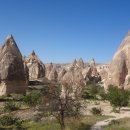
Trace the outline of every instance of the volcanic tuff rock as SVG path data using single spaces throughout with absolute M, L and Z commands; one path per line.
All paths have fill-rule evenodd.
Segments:
M 65 73 L 61 81 L 62 87 L 62 95 L 63 97 L 66 92 L 70 93 L 71 96 L 74 96 L 80 94 L 81 91 L 86 82 L 84 78 L 83 77 L 82 73 L 82 69 L 77 69 L 75 72 L 74 68 L 70 68 L 70 70 Z
M 58 75 L 58 81 L 61 81 L 63 77 L 67 72 L 65 69 L 66 68 L 62 68 Z
M 47 64 L 46 67 L 46 77 L 48 78 L 50 73 L 53 68 L 53 64 L 51 63 L 49 64 Z
M 53 81 L 57 81 L 58 79 L 58 75 L 55 65 L 54 67 L 52 63 L 51 63 L 47 65 L 46 66 L 46 78 L 49 80 Z
M 9 36 L 0 50 L 0 80 L 1 78 L 0 87 L 0 95 L 4 95 L 12 93 L 25 93 L 27 85 L 27 80 L 25 76 L 24 64 L 23 63 L 22 56 L 18 47 L 12 35 L 10 36 Z
M 105 82 L 103 81 L 107 78 L 109 70 L 109 64 L 99 64 L 101 65 L 97 65 L 96 69 L 97 67 L 97 71 L 101 77 L 102 81 Z
M 29 70 L 29 79 L 32 80 L 41 78 L 45 77 L 45 66 L 37 56 L 34 51 L 25 59 L 25 62 Z
M 130 88 L 130 31 L 129 31 L 127 36 L 125 37 L 117 51 L 114 56 L 112 61 L 110 65 L 108 76 L 105 82 L 105 85 L 106 87 L 111 84 L 115 85 L 121 88 L 127 89 Z
M 80 68 L 84 68 L 84 62 L 82 58 L 81 57 L 77 63 L 77 66 Z

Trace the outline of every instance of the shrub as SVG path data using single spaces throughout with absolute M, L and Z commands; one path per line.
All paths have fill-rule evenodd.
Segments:
M 118 124 L 118 126 L 120 122 L 116 120 L 112 120 L 109 124 L 110 125 L 114 125 Z
M 16 121 L 14 124 L 14 130 L 26 130 L 26 128 L 23 128 L 22 123 L 22 121 Z
M 23 128 L 22 124 L 22 120 L 21 122 L 18 118 L 14 118 L 10 115 L 5 115 L 1 117 L 0 118 L 0 125 L 4 127 L 11 126 L 15 129 L 12 130 L 25 130 L 27 129 Z
M 9 126 L 14 124 L 17 120 L 18 119 L 14 118 L 11 116 L 3 115 L 5 116 L 0 117 L 0 125 L 5 126 Z
M 79 127 L 78 125 L 78 130 L 90 130 L 90 127 L 92 126 L 82 123 L 80 123 Z
M 96 95 L 97 96 L 98 93 L 100 96 L 100 93 L 104 93 L 104 91 L 103 87 L 102 87 L 99 85 L 95 83 L 88 83 L 90 84 L 86 84 L 88 85 L 84 88 L 82 97 L 85 99 L 97 99 Z
M 101 100 L 107 100 L 107 95 L 104 91 L 104 93 L 101 93 L 99 94 L 101 98 Z
M 118 87 L 110 85 L 108 91 L 107 98 L 110 102 L 112 106 L 113 105 L 115 107 L 119 107 L 119 111 L 120 109 L 120 108 L 124 106 L 124 107 L 128 105 L 129 101 L 130 92 L 126 90 L 120 89 L 118 89 Z
M 15 104 L 17 103 L 11 101 L 10 102 L 6 102 L 4 105 L 4 112 L 11 112 L 19 109 L 19 106 Z
M 91 109 L 91 113 L 94 115 L 102 115 L 102 110 L 103 109 L 94 107 Z
M 29 107 L 35 106 L 39 103 L 40 99 L 41 95 L 40 97 L 40 92 L 38 91 L 39 92 L 35 91 L 33 91 L 27 95 L 23 97 L 23 103 L 24 103 L 29 106 L 31 106 Z

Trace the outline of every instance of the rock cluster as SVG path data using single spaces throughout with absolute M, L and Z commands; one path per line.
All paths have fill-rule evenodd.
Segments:
M 68 85 L 70 89 L 68 90 L 71 90 L 71 92 L 69 92 L 71 95 L 78 94 L 82 91 L 83 87 L 87 84 L 88 81 L 93 81 L 97 82 L 101 80 L 101 76 L 100 78 L 98 71 L 97 73 L 96 65 L 94 60 L 93 58 L 88 66 L 85 66 L 85 65 L 82 59 L 78 60 L 80 61 L 74 60 L 74 62 L 70 65 L 69 66 L 65 71 L 65 68 L 61 70 L 61 74 L 60 79 L 59 77 L 61 83 L 63 87 L 62 88 L 63 96 L 64 94 L 67 90 L 65 90 L 69 88 L 67 88 Z
M 123 42 L 115 55 L 111 64 L 109 74 L 108 72 L 109 68 L 108 65 L 99 65 L 97 66 L 93 57 L 89 64 L 84 63 L 83 59 L 81 58 L 78 60 L 75 59 L 71 64 L 64 64 L 60 65 L 59 63 L 56 67 L 56 65 L 51 63 L 49 64 L 44 65 L 43 63 L 38 57 L 34 51 L 26 58 L 23 58 L 19 49 L 12 35 L 8 37 L 4 44 L 0 49 L 0 95 L 3 95 L 13 93 L 25 93 L 28 83 L 29 79 L 31 81 L 42 81 L 46 79 L 50 81 L 59 82 L 62 84 L 64 93 L 66 92 L 66 88 L 68 85 L 71 89 L 71 94 L 76 94 L 81 92 L 82 91 L 82 87 L 85 86 L 88 81 L 91 81 L 98 82 L 105 79 L 105 84 L 107 85 L 111 83 L 119 86 L 122 87 L 127 86 L 125 87 L 130 87 L 130 83 L 129 85 L 130 79 L 129 69 L 130 63 L 129 57 L 130 43 L 129 45 L 130 39 L 130 32 Z

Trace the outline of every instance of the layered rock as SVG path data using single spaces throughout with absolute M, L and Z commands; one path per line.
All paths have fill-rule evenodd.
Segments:
M 59 80 L 58 79 L 58 74 L 55 68 L 53 68 L 50 73 L 48 77 L 48 80 L 55 81 Z
M 82 58 L 81 57 L 77 63 L 77 67 L 80 68 L 84 68 L 84 62 Z
M 105 82 L 103 81 L 107 78 L 109 70 L 109 64 L 101 64 L 96 67 L 97 69 L 97 71 L 101 77 L 102 81 Z
M 56 69 L 51 62 L 50 64 L 46 65 L 46 78 L 49 80 L 53 81 L 57 81 L 58 79 L 58 74 Z
M 26 91 L 27 85 L 27 80 L 25 74 L 24 66 L 22 56 L 20 51 L 12 35 L 10 36 L 9 36 L 2 47 L 0 51 L 0 80 L 1 78 L 0 87 L 0 95 L 7 95 L 13 93 L 23 93 L 23 95 Z
M 108 76 L 105 82 L 105 85 L 106 87 L 111 84 L 114 85 L 119 86 L 117 87 L 126 89 L 130 88 L 130 31 L 129 31 L 127 36 L 125 37 L 117 51 L 114 56 L 112 61 L 110 65 Z
M 89 64 L 90 64 L 91 72 L 91 76 L 97 76 L 98 74 L 95 61 L 94 58 L 92 58 Z
M 92 59 L 89 64 L 89 66 L 88 66 L 85 68 L 84 68 L 82 72 L 83 76 L 86 80 L 86 82 L 91 81 L 97 82 L 101 81 L 101 78 L 97 70 L 95 61 L 92 57 Z
M 74 68 L 70 68 L 70 70 L 66 72 L 61 81 L 62 87 L 62 96 L 66 95 L 64 94 L 67 93 L 71 96 L 75 97 L 77 95 L 81 94 L 82 89 L 86 82 L 82 74 L 82 70 L 81 69 L 77 69 L 75 72 Z
M 64 76 L 67 72 L 65 69 L 66 68 L 62 68 L 58 75 L 58 81 L 61 81 Z
M 53 64 L 51 63 L 49 64 L 47 64 L 46 67 L 46 77 L 48 78 L 50 73 L 53 68 Z
M 34 50 L 25 60 L 25 62 L 28 68 L 29 72 L 29 79 L 32 80 L 39 79 L 45 77 L 45 70 L 46 72 L 45 66 L 35 53 Z

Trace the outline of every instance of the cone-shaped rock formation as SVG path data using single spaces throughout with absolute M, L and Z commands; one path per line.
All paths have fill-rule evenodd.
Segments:
M 32 80 L 33 80 L 45 77 L 45 66 L 37 56 L 34 51 L 26 58 L 26 60 L 25 61 L 27 66 L 29 70 L 29 79 Z
M 0 89 L 0 95 L 4 95 L 12 93 L 25 93 L 26 87 L 27 87 L 25 74 L 23 60 L 22 61 L 22 56 L 18 47 L 12 35 L 10 35 L 5 42 L 0 51 L 0 76 L 1 80 Z

